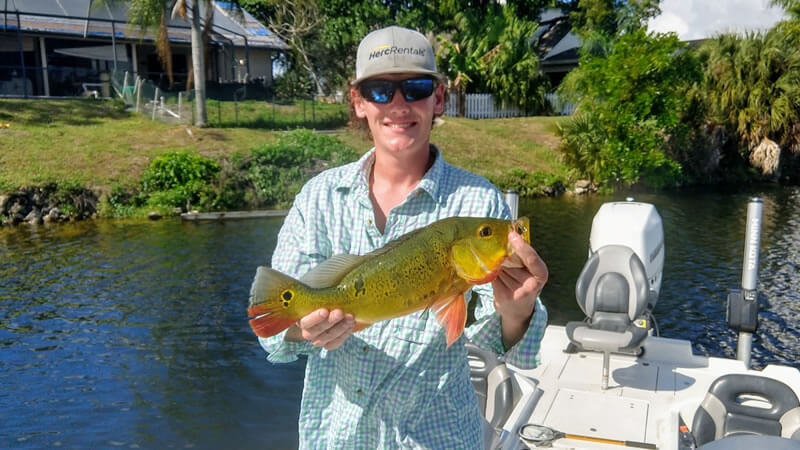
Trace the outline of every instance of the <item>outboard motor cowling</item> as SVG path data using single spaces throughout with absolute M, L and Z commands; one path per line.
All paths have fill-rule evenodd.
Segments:
M 583 322 L 567 322 L 566 331 L 571 344 L 567 350 L 599 351 L 603 353 L 602 390 L 608 387 L 610 353 L 638 354 L 651 326 L 651 313 L 656 303 L 660 289 L 664 258 L 664 244 L 662 220 L 653 205 L 629 201 L 604 204 L 595 216 L 590 237 L 590 256 L 576 282 L 576 300 L 587 317 Z
M 639 258 L 645 267 L 648 283 L 648 290 L 651 291 L 652 302 L 649 306 L 650 311 L 654 307 L 660 291 L 664 262 L 664 243 L 663 222 L 654 205 L 646 203 L 631 201 L 604 203 L 594 217 L 590 237 L 590 244 L 589 257 L 600 248 L 607 245 L 618 245 L 630 248 Z

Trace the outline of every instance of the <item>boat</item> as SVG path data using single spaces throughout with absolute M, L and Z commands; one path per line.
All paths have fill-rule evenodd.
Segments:
M 758 321 L 757 274 L 762 204 L 759 198 L 750 199 L 748 210 L 742 286 L 728 293 L 728 325 L 739 332 L 737 359 L 697 355 L 688 340 L 659 336 L 652 313 L 660 291 L 665 249 L 662 219 L 654 205 L 631 200 L 603 203 L 592 222 L 587 262 L 576 282 L 576 299 L 587 319 L 569 323 L 564 326 L 548 325 L 541 343 L 540 366 L 528 371 L 507 364 L 494 354 L 468 344 L 471 379 L 486 419 L 485 434 L 486 448 L 507 450 L 532 448 L 591 449 L 645 448 L 669 450 L 700 449 L 800 449 L 800 371 L 793 367 L 770 364 L 758 371 L 750 366 L 750 345 Z M 506 196 L 512 212 L 518 209 L 513 191 Z

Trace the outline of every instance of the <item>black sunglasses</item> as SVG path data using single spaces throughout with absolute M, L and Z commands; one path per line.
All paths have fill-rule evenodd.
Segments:
M 402 93 L 405 100 L 411 102 L 424 99 L 432 95 L 435 86 L 433 78 L 413 78 L 399 81 L 376 79 L 366 80 L 359 84 L 359 91 L 362 97 L 371 102 L 385 104 L 391 102 L 398 87 Z

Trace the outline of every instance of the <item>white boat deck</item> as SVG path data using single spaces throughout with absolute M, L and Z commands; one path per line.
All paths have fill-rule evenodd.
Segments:
M 762 371 L 747 370 L 743 362 L 731 359 L 706 357 L 693 355 L 690 342 L 650 336 L 644 341 L 644 353 L 639 357 L 611 354 L 608 390 L 601 389 L 603 354 L 595 352 L 564 353 L 569 343 L 564 326 L 548 326 L 542 344 L 541 365 L 533 370 L 521 370 L 510 367 L 514 376 L 516 405 L 503 430 L 501 448 L 537 448 L 535 444 L 517 439 L 519 427 L 528 423 L 543 425 L 567 434 L 622 442 L 617 444 L 597 442 L 574 438 L 562 438 L 549 443 L 548 448 L 620 449 L 626 441 L 628 447 L 658 448 L 666 450 L 679 449 L 679 415 L 690 428 L 696 410 L 712 382 L 725 373 L 749 373 L 779 379 L 800 393 L 800 372 L 791 367 L 769 366 Z

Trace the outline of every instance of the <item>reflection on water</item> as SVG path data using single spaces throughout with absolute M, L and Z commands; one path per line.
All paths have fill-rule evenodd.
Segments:
M 182 447 L 225 448 L 294 447 L 304 364 L 269 365 L 246 322 L 245 307 L 254 268 L 268 261 L 281 219 L 263 219 L 221 223 L 141 222 L 99 222 L 35 228 L 0 229 L 0 404 L 4 417 L 0 424 L 0 441 L 3 447 Z M 725 325 L 726 292 L 740 283 L 747 199 L 754 194 L 765 199 L 760 273 L 761 321 L 754 343 L 754 364 L 782 363 L 797 366 L 800 347 L 795 317 L 800 311 L 800 249 L 800 189 L 774 189 L 744 193 L 694 192 L 656 196 L 638 195 L 637 199 L 654 203 L 664 220 L 667 253 L 662 293 L 655 312 L 663 335 L 692 339 L 696 353 L 734 357 L 736 337 Z M 554 324 L 584 318 L 574 299 L 574 282 L 586 258 L 591 220 L 601 203 L 622 196 L 526 200 L 520 210 L 532 219 L 534 245 L 549 264 L 551 278 L 543 294 Z

